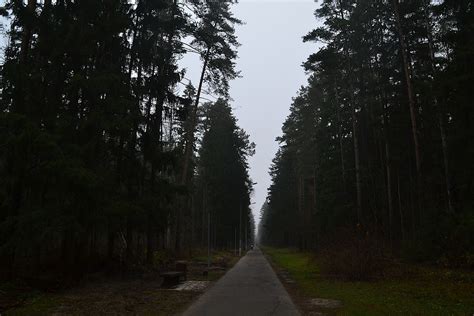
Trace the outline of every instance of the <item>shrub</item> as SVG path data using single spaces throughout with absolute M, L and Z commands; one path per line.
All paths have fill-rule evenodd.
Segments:
M 376 238 L 371 234 L 360 229 L 353 230 L 349 229 L 341 229 L 330 241 L 326 242 L 319 259 L 321 268 L 321 273 L 328 277 L 354 281 L 372 280 L 382 276 L 385 268 L 385 261 Z

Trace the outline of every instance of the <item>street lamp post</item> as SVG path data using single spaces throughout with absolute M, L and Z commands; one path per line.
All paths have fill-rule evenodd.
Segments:
M 239 219 L 239 258 L 242 254 L 242 235 L 241 237 L 242 230 L 242 197 L 240 200 Z M 247 239 L 247 228 L 248 222 L 246 217 L 245 228 L 245 250 L 249 249 L 248 248 Z M 256 203 L 254 202 L 250 204 L 252 205 Z
M 207 259 L 208 271 L 210 268 L 210 259 L 211 261 L 210 256 L 210 212 L 208 209 L 208 261 Z
M 242 246 L 242 238 L 241 234 L 242 230 L 241 227 L 242 223 L 242 199 L 240 199 L 240 203 L 239 218 L 239 257 L 241 256 Z
M 247 240 L 248 236 L 247 231 L 247 220 L 245 223 L 245 249 L 247 252 L 248 248 L 248 245 Z

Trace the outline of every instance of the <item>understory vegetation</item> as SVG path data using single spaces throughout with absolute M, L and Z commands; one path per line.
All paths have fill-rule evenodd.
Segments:
M 129 314 L 138 315 L 176 315 L 184 310 L 200 295 L 202 291 L 180 291 L 161 288 L 157 269 L 147 267 L 147 271 L 137 276 L 106 278 L 101 274 L 91 275 L 80 284 L 71 289 L 42 290 L 30 287 L 26 284 L 12 283 L 5 283 L 0 286 L 0 307 L 6 308 L 5 315 L 13 316 L 48 315 L 125 315 Z M 188 258 L 188 280 L 209 282 L 218 280 L 229 269 L 237 262 L 238 258 L 230 251 L 216 251 L 212 253 L 211 258 L 214 269 L 210 271 L 207 276 L 203 276 L 202 267 L 207 265 L 207 256 L 205 251 L 196 250 L 193 257 Z M 161 253 L 162 260 L 171 262 L 175 259 L 171 254 Z
M 295 301 L 299 303 L 304 312 L 322 312 L 327 315 L 470 315 L 474 309 L 474 299 L 472 295 L 474 288 L 474 276 L 473 272 L 451 270 L 443 268 L 405 264 L 398 262 L 386 262 L 385 275 L 371 281 L 354 281 L 346 280 L 335 274 L 328 265 L 332 264 L 325 255 L 316 255 L 312 252 L 305 252 L 289 249 L 264 248 L 264 251 L 275 265 L 277 272 L 287 272 L 296 283 L 295 289 L 291 284 L 286 284 Z M 317 308 L 309 303 L 312 298 L 334 299 L 342 302 L 342 308 Z M 351 266 L 348 261 L 346 265 Z

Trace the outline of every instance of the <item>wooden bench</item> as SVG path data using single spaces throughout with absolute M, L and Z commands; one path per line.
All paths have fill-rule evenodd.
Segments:
M 169 287 L 174 286 L 179 284 L 180 280 L 181 277 L 185 277 L 185 273 L 180 271 L 170 271 L 166 272 L 162 272 L 160 275 L 163 279 L 162 287 Z
M 184 280 L 187 280 L 187 262 L 185 261 L 176 261 L 175 264 L 175 270 L 184 273 Z
M 184 261 L 177 261 L 175 264 L 175 270 L 173 271 L 168 271 L 160 273 L 160 275 L 163 279 L 163 283 L 162 286 L 165 287 L 169 287 L 174 286 L 180 283 L 181 278 L 183 278 L 183 280 L 187 280 L 187 263 Z

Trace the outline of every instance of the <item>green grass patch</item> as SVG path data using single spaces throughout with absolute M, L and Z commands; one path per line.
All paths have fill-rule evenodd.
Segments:
M 333 311 L 337 315 L 472 315 L 474 311 L 474 286 L 472 273 L 463 273 L 441 269 L 414 267 L 415 273 L 399 278 L 387 278 L 383 280 L 368 282 L 351 282 L 332 280 L 326 278 L 321 275 L 317 259 L 312 254 L 299 252 L 289 249 L 264 248 L 264 252 L 271 258 L 275 265 L 287 271 L 295 281 L 305 297 L 312 298 L 321 298 L 341 300 L 344 304 L 344 308 Z

